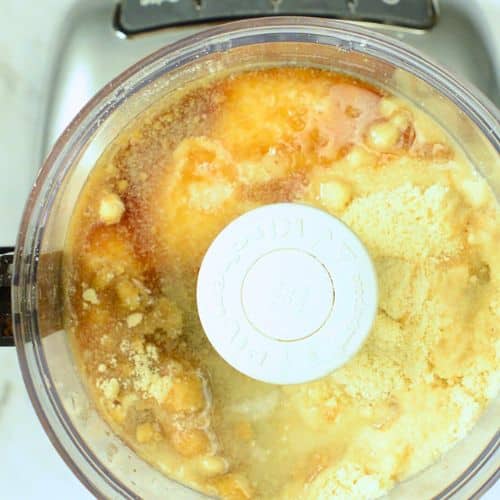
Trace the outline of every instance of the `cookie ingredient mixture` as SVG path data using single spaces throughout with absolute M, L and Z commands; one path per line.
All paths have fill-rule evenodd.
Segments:
M 468 432 L 488 403 L 498 393 L 500 344 L 500 210 L 492 192 L 458 148 L 433 119 L 402 99 L 354 79 L 318 69 L 276 68 L 243 72 L 211 80 L 169 96 L 136 119 L 105 151 L 90 176 L 75 208 L 66 254 L 67 324 L 83 376 L 98 410 L 113 429 L 133 450 L 165 474 L 205 492 L 228 499 L 292 499 L 377 498 L 398 482 L 430 465 Z M 373 329 L 359 353 L 344 366 L 316 382 L 287 386 L 270 385 L 247 378 L 226 364 L 211 347 L 198 320 L 195 296 L 197 273 L 204 254 L 214 237 L 237 216 L 260 205 L 286 201 L 309 203 L 343 220 L 361 239 L 375 263 L 379 285 L 379 309 Z

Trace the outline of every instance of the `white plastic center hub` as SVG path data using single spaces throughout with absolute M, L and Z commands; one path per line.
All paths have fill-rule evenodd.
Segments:
M 258 208 L 234 220 L 214 239 L 203 260 L 198 278 L 197 291 L 198 313 L 206 334 L 214 347 L 225 360 L 239 371 L 255 379 L 278 384 L 300 383 L 320 378 L 345 363 L 357 352 L 370 330 L 375 316 L 377 304 L 377 289 L 375 272 L 369 255 L 355 234 L 338 219 L 321 210 L 301 204 L 283 203 Z
M 262 334 L 274 339 L 286 341 L 299 340 L 315 333 L 327 320 L 333 309 L 334 295 L 333 283 L 326 267 L 313 255 L 297 249 L 276 249 L 260 257 L 253 263 L 244 279 L 242 289 L 242 305 L 248 321 Z

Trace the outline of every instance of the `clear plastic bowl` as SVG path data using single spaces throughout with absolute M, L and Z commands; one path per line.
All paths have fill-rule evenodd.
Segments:
M 64 289 L 61 285 L 61 260 L 69 220 L 77 197 L 90 171 L 103 150 L 132 118 L 174 89 L 212 73 L 236 71 L 246 68 L 287 65 L 319 67 L 352 75 L 382 87 L 413 102 L 440 123 L 465 151 L 471 161 L 500 198 L 500 180 L 498 111 L 485 97 L 418 53 L 389 39 L 346 23 L 294 17 L 260 19 L 231 23 L 200 33 L 162 49 L 133 66 L 103 88 L 81 111 L 60 137 L 40 172 L 26 207 L 16 248 L 13 295 L 14 332 L 22 373 L 35 409 L 50 439 L 69 467 L 96 496 L 114 498 L 198 498 L 202 495 L 164 476 L 142 460 L 113 434 L 95 410 L 81 382 L 62 323 Z M 472 494 L 484 491 L 498 479 L 500 459 L 499 444 L 500 398 L 491 404 L 469 435 L 432 466 L 397 486 L 388 495 L 392 498 L 469 498 Z

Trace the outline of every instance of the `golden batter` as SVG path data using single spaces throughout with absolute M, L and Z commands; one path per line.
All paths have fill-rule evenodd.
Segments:
M 66 257 L 68 300 L 67 319 L 82 372 L 96 405 L 113 430 L 139 454 L 164 473 L 208 493 L 231 499 L 332 498 L 376 498 L 401 480 L 426 468 L 469 430 L 499 387 L 500 315 L 500 209 L 488 187 L 442 130 L 427 116 L 406 102 L 351 78 L 315 69 L 282 68 L 246 72 L 220 79 L 172 96 L 141 117 L 117 138 L 95 166 L 75 209 Z M 375 262 L 380 290 L 378 314 L 371 333 L 359 353 L 343 367 L 317 382 L 290 386 L 275 386 L 253 380 L 235 371 L 216 354 L 203 333 L 196 311 L 195 288 L 200 261 L 214 237 L 235 217 L 257 206 L 282 201 L 304 202 L 319 207 L 342 219 L 362 240 Z

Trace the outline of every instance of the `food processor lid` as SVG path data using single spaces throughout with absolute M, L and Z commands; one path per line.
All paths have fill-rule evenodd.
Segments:
M 280 203 L 257 208 L 235 219 L 219 233 L 204 256 L 198 277 L 197 288 L 198 313 L 207 337 L 220 355 L 237 370 L 255 379 L 274 384 L 302 383 L 322 377 L 345 363 L 357 352 L 371 329 L 377 306 L 377 286 L 375 270 L 369 254 L 355 234 L 340 220 L 319 209 L 296 203 Z

